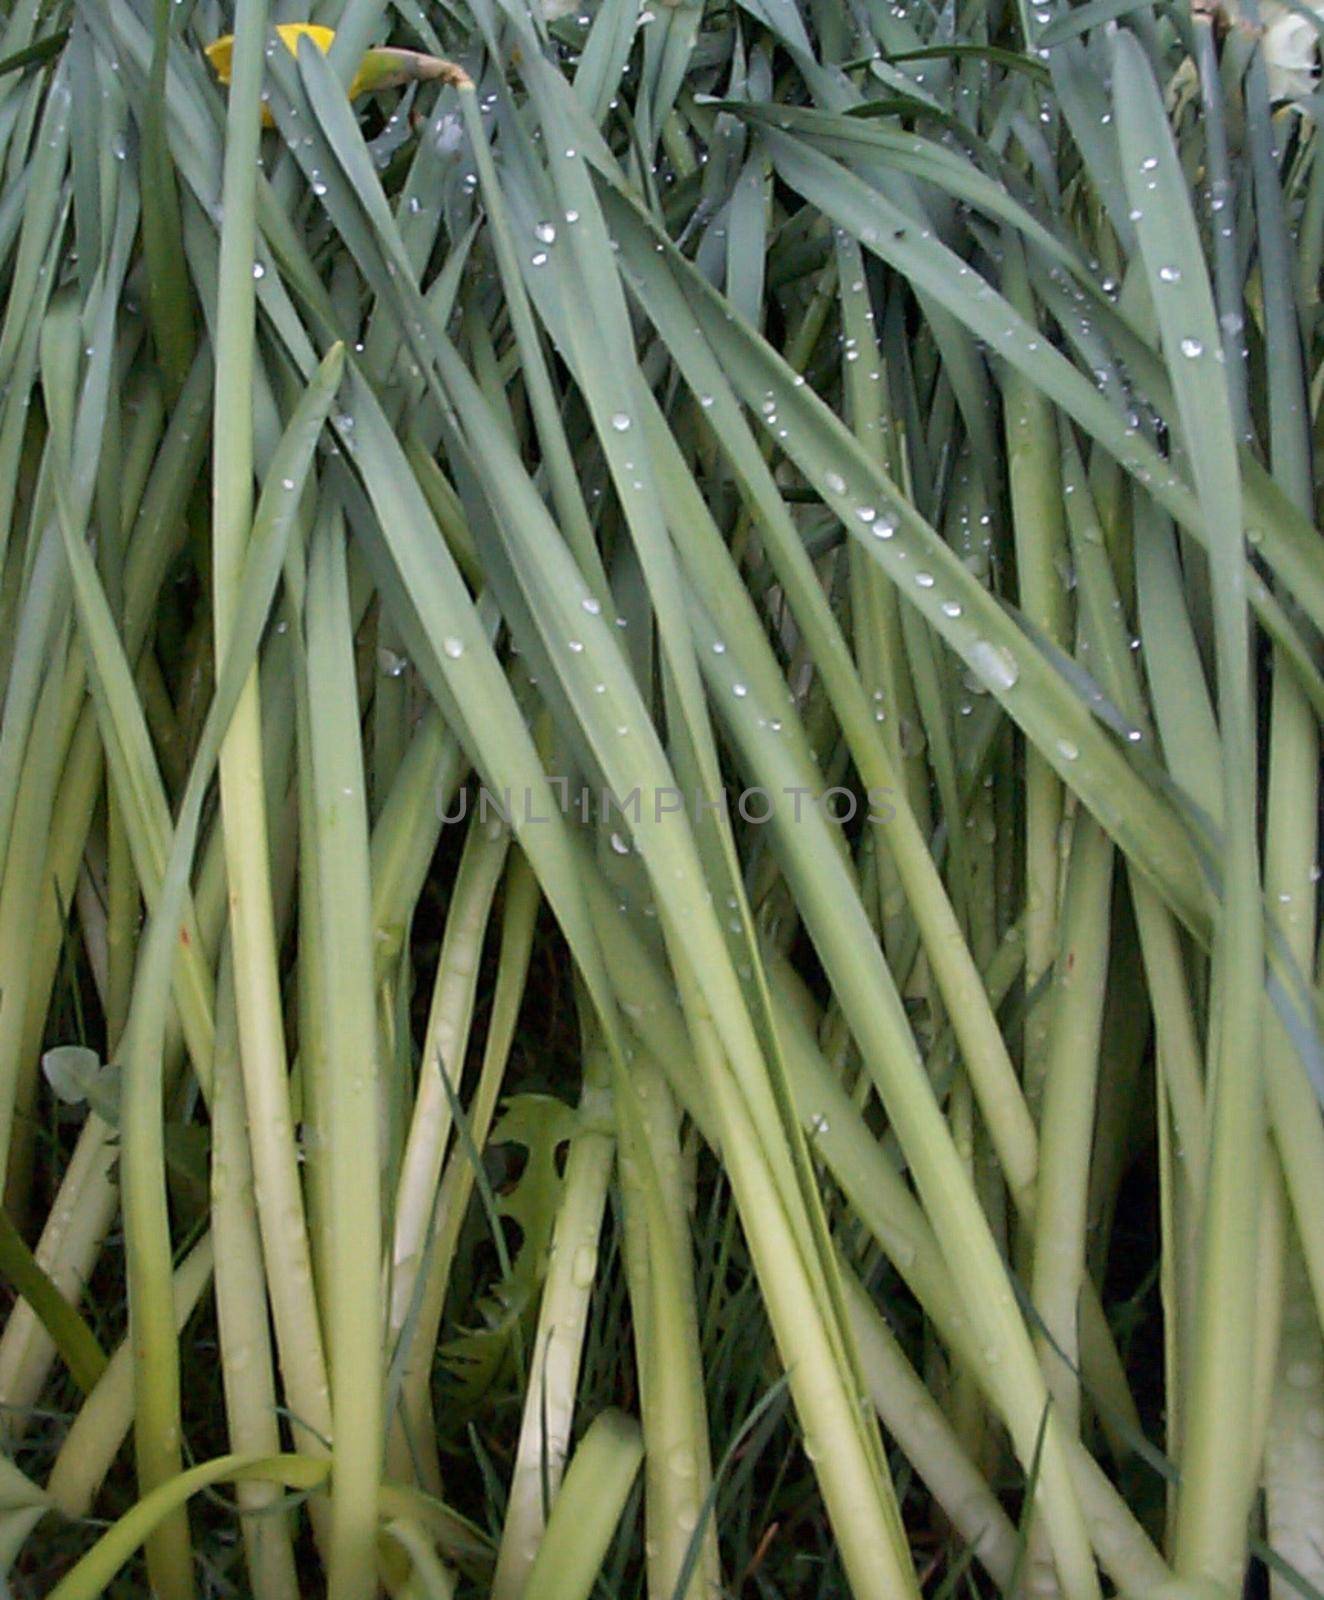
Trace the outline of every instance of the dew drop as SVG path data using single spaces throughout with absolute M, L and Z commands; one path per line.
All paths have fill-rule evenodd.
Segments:
M 1019 676 L 1019 668 L 1014 657 L 1008 649 L 985 640 L 977 640 L 970 650 L 969 661 L 972 668 L 979 678 L 989 687 L 995 690 L 1007 690 L 1014 686 Z

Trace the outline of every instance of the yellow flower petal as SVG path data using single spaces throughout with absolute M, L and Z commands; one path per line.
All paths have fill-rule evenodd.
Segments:
M 291 53 L 297 56 L 299 41 L 305 36 L 313 40 L 324 54 L 328 53 L 335 36 L 334 30 L 324 26 L 305 23 L 281 24 L 275 30 Z M 221 83 L 228 86 L 230 82 L 234 36 L 226 34 L 208 45 L 205 52 Z
M 457 86 L 467 85 L 470 81 L 462 68 L 438 58 L 403 49 L 383 47 L 369 50 L 364 56 L 348 89 L 349 98 L 415 81 L 440 78 Z M 320 25 L 296 23 L 279 25 L 276 30 L 289 51 L 296 56 L 301 39 L 309 37 L 324 54 L 328 53 L 335 36 L 334 30 Z M 206 47 L 205 52 L 220 82 L 227 87 L 231 81 L 234 35 L 224 35 Z M 263 107 L 263 124 L 269 127 L 273 125 L 269 112 Z

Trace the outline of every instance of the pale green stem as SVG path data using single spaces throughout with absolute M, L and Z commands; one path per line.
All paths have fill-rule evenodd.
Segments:
M 113 1353 L 102 1376 L 66 1434 L 46 1485 L 53 1502 L 71 1519 L 88 1517 L 102 1482 L 118 1454 L 135 1418 L 133 1349 L 128 1338 Z M 174 1327 L 181 1332 L 212 1278 L 213 1248 L 209 1233 L 189 1253 L 174 1272 L 172 1286 Z
M 446 922 L 422 1050 L 417 1089 L 396 1190 L 390 1268 L 389 1334 L 398 1337 L 416 1299 L 418 1279 L 424 1268 L 443 1161 L 452 1126 L 452 1103 L 458 1092 L 473 1016 L 482 952 L 493 900 L 509 849 L 509 831 L 502 825 L 476 817 L 470 824 Z M 441 1080 L 444 1072 L 450 1091 Z
M 1299 1249 L 1292 1240 L 1287 1250 L 1283 1325 L 1265 1457 L 1266 1528 L 1269 1545 L 1317 1589 L 1324 1589 L 1324 1540 L 1321 1536 L 1321 1509 L 1324 1505 L 1324 1348 L 1319 1319 Z M 1276 1571 L 1269 1572 L 1272 1600 L 1294 1600 L 1299 1592 L 1292 1581 Z
M 966 1363 L 957 1358 L 952 1358 L 947 1410 L 962 1446 L 972 1460 L 982 1460 L 987 1444 L 986 1415 L 977 1375 Z M 978 1186 L 975 1149 L 976 1133 L 975 1105 L 968 1077 L 958 1071 L 948 1096 L 947 1113 L 954 1144 L 972 1182 Z M 987 1212 L 987 1196 L 981 1186 L 978 1191 Z
M 45 1220 L 34 1257 L 64 1297 L 76 1306 L 86 1286 L 100 1247 L 117 1209 L 118 1194 L 115 1182 L 117 1159 L 114 1130 L 94 1115 L 89 1118 L 62 1177 L 56 1199 Z M 26 1301 L 19 1300 L 10 1313 L 0 1345 L 0 1399 L 3 1403 L 6 1447 L 11 1453 L 31 1422 L 30 1408 L 35 1407 L 56 1351 L 52 1340 Z
M 1109 958 L 1113 862 L 1113 843 L 1091 817 L 1080 815 L 1075 825 L 1071 862 L 1060 921 L 1061 947 L 1056 965 L 1045 1063 L 1041 1122 L 1041 1156 L 1033 1256 L 1032 1295 L 1046 1332 L 1038 1341 L 1049 1390 L 1066 1429 L 1080 1431 L 1080 1365 L 1079 1308 L 1086 1279 L 1089 1184 L 1104 1003 Z
M 1067 648 L 1069 611 L 1064 583 L 1067 549 L 1054 411 L 1047 399 L 1019 372 L 1008 366 L 1003 377 L 1008 479 L 1021 609 L 1059 648 Z M 1033 749 L 1026 748 L 1024 788 L 1026 896 L 1025 900 L 1026 988 L 1029 993 L 1050 970 L 1057 955 L 1058 831 L 1062 815 L 1062 786 L 1046 759 Z M 1025 1080 L 1030 1107 L 1037 1111 L 1043 1084 L 1050 1021 L 1045 1006 L 1031 1008 L 1025 1026 Z M 1004 231 L 1004 291 L 1014 307 L 1033 322 L 1034 310 L 1021 243 Z
M 330 1181 L 326 1194 L 326 1328 L 330 1373 L 333 1465 L 328 1579 L 330 1600 L 362 1600 L 375 1589 L 377 1504 L 383 1457 L 384 1417 L 381 1280 L 382 1213 L 379 1124 L 380 1097 L 374 996 L 367 816 L 358 716 L 344 714 L 357 700 L 343 531 L 339 516 L 319 521 L 310 560 L 306 609 L 309 718 L 315 828 L 308 867 L 318 873 L 318 934 L 324 1019 L 325 1078 L 318 1091 Z
M 653 1600 L 704 1600 L 720 1591 L 716 1527 L 710 1518 L 700 1537 L 699 1557 L 688 1585 L 680 1591 L 680 1576 L 712 1478 L 712 1473 L 687 1216 L 680 1180 L 679 1121 L 672 1093 L 660 1069 L 646 1057 L 631 1063 L 631 1078 L 638 1095 L 644 1150 L 635 1155 L 625 1127 L 619 1128 L 621 1185 L 625 1203 L 625 1256 L 640 1384 L 645 1450 L 645 1546 L 649 1594 Z M 639 1171 L 644 1160 L 651 1164 L 651 1175 Z M 706 1046 L 720 1062 L 714 1039 Z M 650 1177 L 656 1193 L 647 1192 Z
M 403 1363 L 400 1398 L 392 1422 L 389 1462 L 396 1477 L 416 1473 L 423 1485 L 439 1492 L 440 1480 L 431 1403 L 431 1382 L 434 1354 L 451 1267 L 475 1182 L 473 1150 L 482 1151 L 491 1127 L 508 1061 L 526 981 L 540 897 L 539 887 L 523 855 L 514 854 L 508 875 L 498 973 L 478 1084 L 468 1111 L 468 1142 L 458 1142 L 449 1156 L 437 1199 L 436 1228 L 427 1275 Z
M 1254 1366 L 1251 1375 L 1251 1420 L 1244 1452 L 1244 1464 L 1247 1478 L 1246 1497 L 1252 1503 L 1259 1489 L 1277 1372 L 1283 1310 L 1287 1213 L 1284 1190 L 1271 1145 L 1266 1138 L 1262 1155 L 1261 1204 L 1253 1304 Z
M 272 1456 L 281 1450 L 270 1339 L 268 1304 L 255 1202 L 238 1049 L 232 969 L 226 952 L 219 982 L 216 1046 L 213 1061 L 211 1180 L 212 1235 L 215 1248 L 215 1296 L 228 1434 L 234 1452 Z M 278 1486 L 254 1482 L 239 1485 L 236 1494 L 241 1510 L 247 1569 L 253 1600 L 298 1600 L 289 1516 L 277 1506 Z
M 128 1011 L 139 908 L 138 886 L 134 877 L 128 835 L 122 806 L 110 785 L 107 796 L 107 873 L 108 895 L 107 935 L 108 966 L 106 1008 L 108 1042 L 112 1052 L 122 1033 Z
M 604 1411 L 596 1418 L 575 1452 L 523 1593 L 532 1600 L 588 1600 L 627 1500 L 644 1451 L 636 1422 L 617 1411 Z
M 713 1028 L 678 938 L 671 941 L 672 965 L 682 978 L 682 1001 L 690 995 L 690 1043 L 703 1070 L 701 1079 L 792 1394 L 805 1432 L 804 1446 L 816 1473 L 856 1599 L 914 1594 L 916 1582 L 890 1477 L 874 1455 L 860 1413 L 860 1397 L 828 1312 L 818 1262 L 805 1262 L 804 1225 L 787 1215 L 787 1203 L 756 1133 L 743 1096 L 714 1038 L 711 1060 L 702 1056 Z
M 853 1326 L 872 1401 L 886 1430 L 893 1437 L 954 1527 L 1004 1594 L 1015 1570 L 1018 1535 L 1005 1511 L 927 1387 L 914 1370 L 885 1321 L 854 1274 L 843 1274 Z
M 62 674 L 58 659 L 47 675 L 34 713 L 32 737 L 22 773 L 14 815 L 15 837 L 33 842 L 30 848 L 11 850 L 0 893 L 0 1015 L 0 1187 L 3 1191 L 18 1091 L 19 1049 L 23 1038 L 32 955 L 30 936 L 42 892 L 50 814 L 56 791 L 58 773 L 54 720 L 58 706 Z
M 263 723 L 256 670 L 247 684 L 222 745 L 219 769 L 240 1048 L 259 1216 L 286 1402 L 301 1424 L 294 1438 L 301 1449 L 317 1450 L 316 1437 L 330 1434 L 326 1371 L 315 1300 L 291 1110 L 269 863 L 268 820 L 262 781 Z M 217 301 L 213 500 L 214 629 L 217 640 L 227 639 L 251 524 L 253 466 L 255 188 L 259 147 L 259 110 L 267 20 L 267 0 L 242 0 L 237 10 L 225 147 Z
M 1324 1297 L 1324 1224 L 1321 1220 L 1318 1184 L 1324 1180 L 1324 1128 L 1293 1039 L 1269 1002 L 1264 1007 L 1265 1088 L 1274 1145 L 1294 1219 L 1281 1229 L 1288 1297 L 1283 1307 L 1283 1347 L 1268 1433 L 1265 1486 L 1269 1527 L 1281 1520 L 1289 1528 L 1307 1518 L 1307 1506 L 1313 1494 L 1316 1527 L 1324 1525 L 1324 1489 L 1318 1472 L 1310 1473 L 1309 1406 L 1291 1391 L 1309 1367 L 1307 1356 L 1288 1352 L 1319 1341 L 1320 1310 Z M 1274 678 L 1265 858 L 1265 886 L 1270 915 L 1302 990 L 1308 993 L 1313 962 L 1317 912 L 1318 790 L 1319 733 L 1313 714 L 1287 670 L 1278 670 Z M 1294 1486 L 1282 1467 L 1298 1454 L 1304 1470 L 1299 1486 Z M 1324 1566 L 1324 1543 L 1316 1542 L 1315 1558 L 1302 1569 L 1308 1575 Z M 1300 1295 L 1303 1284 L 1316 1290 L 1314 1307 Z M 1314 1417 L 1324 1433 L 1324 1412 Z M 1299 1538 L 1290 1541 L 1304 1556 Z M 1267 1356 L 1262 1338 L 1259 1355 Z

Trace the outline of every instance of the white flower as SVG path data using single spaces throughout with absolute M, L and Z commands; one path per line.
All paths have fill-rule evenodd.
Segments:
M 1320 31 L 1310 17 L 1278 0 L 1259 0 L 1258 19 L 1267 72 L 1269 93 L 1272 101 L 1299 100 L 1310 96 L 1318 86 L 1320 65 Z M 1250 20 L 1240 6 L 1233 0 L 1227 7 L 1228 20 L 1248 27 Z M 1324 2 L 1310 7 L 1315 16 L 1324 18 Z
M 1265 26 L 1263 46 L 1268 74 L 1270 95 L 1273 100 L 1302 98 L 1312 93 L 1318 81 L 1320 32 L 1310 19 L 1279 4 L 1262 4 L 1261 13 Z M 1315 7 L 1317 15 L 1323 14 Z

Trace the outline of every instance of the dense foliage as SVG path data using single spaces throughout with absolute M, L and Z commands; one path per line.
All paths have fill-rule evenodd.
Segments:
M 248 0 L 21 0 L 0 33 L 0 1114 L 4 1559 L 18 1594 L 399 1597 L 980 1596 L 1231 1598 L 1247 1576 L 1284 1597 L 1324 1589 L 1324 1186 L 1317 882 L 1324 569 L 1315 522 L 1324 210 L 1314 12 L 1138 1 L 860 0 L 544 0 L 328 0 L 309 17 Z

